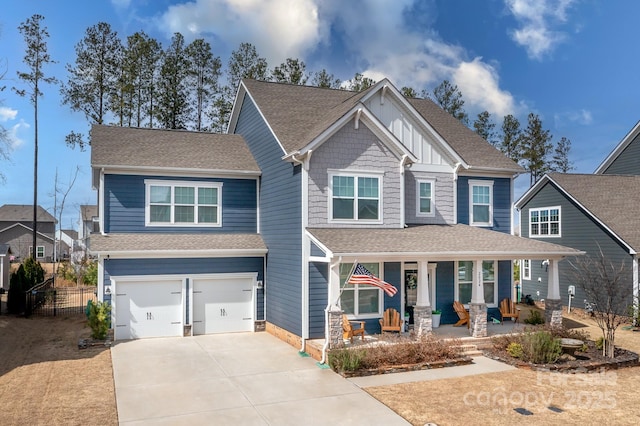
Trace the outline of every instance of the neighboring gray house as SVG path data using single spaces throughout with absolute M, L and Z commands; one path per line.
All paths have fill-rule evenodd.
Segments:
M 553 173 L 546 175 L 519 199 L 515 205 L 520 213 L 521 236 L 551 242 L 585 251 L 589 256 L 597 256 L 601 250 L 606 258 L 617 264 L 624 263 L 628 272 L 625 283 L 631 301 L 631 296 L 637 299 L 639 295 L 639 263 L 637 254 L 640 250 L 640 220 L 636 214 L 640 201 L 640 121 L 624 138 L 593 174 L 569 174 Z M 521 272 L 522 295 L 531 294 L 534 299 L 541 299 L 545 297 L 547 285 L 546 263 L 527 259 L 522 261 Z M 560 274 L 565 277 L 561 294 L 564 306 L 569 303 L 570 265 L 565 263 L 560 265 Z M 575 297 L 571 305 L 583 308 L 586 295 L 575 285 Z
M 58 259 L 68 259 L 73 251 L 76 250 L 78 243 L 78 232 L 74 230 L 68 229 L 64 230 L 56 230 L 56 236 L 57 248 L 56 248 Z
M 11 251 L 9 245 L 5 244 L 0 244 L 0 289 L 8 290 L 10 282 L 10 261 Z
M 80 249 L 85 250 L 88 248 L 88 242 L 91 232 L 99 232 L 99 228 L 98 205 L 80 205 L 80 213 L 79 228 L 77 238 L 77 244 Z
M 14 256 L 22 260 L 30 256 L 33 242 L 32 232 L 33 222 L 33 205 L 24 205 L 6 204 L 0 207 L 0 243 L 9 245 Z M 53 250 L 55 227 L 55 218 L 42 207 L 38 205 L 37 212 L 37 221 L 36 259 L 42 261 L 51 261 L 53 254 Z

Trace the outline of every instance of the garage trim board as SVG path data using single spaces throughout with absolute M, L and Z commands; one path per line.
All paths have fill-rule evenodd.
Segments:
M 247 331 L 253 331 L 257 314 L 256 309 L 257 273 L 245 273 L 199 274 L 118 276 L 111 276 L 112 295 L 112 322 L 115 340 L 221 333 Z

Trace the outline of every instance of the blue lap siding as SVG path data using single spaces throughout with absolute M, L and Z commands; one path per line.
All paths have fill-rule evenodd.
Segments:
M 459 176 L 457 186 L 457 200 L 458 204 L 457 209 L 458 219 L 458 223 L 465 224 L 469 224 L 470 219 L 469 208 L 469 180 L 485 180 L 489 182 L 493 182 L 493 226 L 486 229 L 507 233 L 511 233 L 511 180 L 507 178 L 489 178 L 477 177 Z
M 324 338 L 325 328 L 325 310 L 328 302 L 329 263 L 313 262 L 309 263 L 309 338 L 314 339 L 319 339 Z
M 262 173 L 260 181 L 260 206 L 261 234 L 268 248 L 265 289 L 267 302 L 266 321 L 302 337 L 302 238 L 301 177 L 300 168 L 282 160 L 284 153 L 251 99 L 245 95 L 234 132 L 243 136 Z
M 231 233 L 235 232 L 244 233 L 257 231 L 257 188 L 255 179 L 231 179 L 227 178 L 213 179 L 177 177 L 128 175 L 106 175 L 104 181 L 104 192 L 105 232 L 110 233 L 148 232 L 159 233 L 174 233 L 195 232 L 199 233 L 218 232 Z M 169 227 L 157 226 L 149 227 L 145 226 L 145 179 L 164 180 L 162 181 L 174 180 L 194 182 L 221 182 L 223 185 L 221 194 L 222 208 L 222 227 Z

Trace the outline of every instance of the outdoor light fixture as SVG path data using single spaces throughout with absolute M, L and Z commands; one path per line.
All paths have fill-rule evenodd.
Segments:
M 105 295 L 111 295 L 111 291 L 110 286 L 106 286 L 104 291 Z
M 549 260 L 547 259 L 541 262 L 541 268 L 544 267 L 546 272 L 547 270 L 548 272 Z

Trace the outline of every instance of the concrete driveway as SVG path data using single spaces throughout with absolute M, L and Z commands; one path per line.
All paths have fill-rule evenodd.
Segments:
M 111 348 L 119 424 L 234 425 L 325 425 L 329 424 L 352 425 L 384 424 L 389 425 L 408 425 L 406 421 L 351 382 L 329 370 L 320 368 L 313 359 L 299 356 L 297 350 L 267 333 L 240 333 L 179 338 L 161 338 L 119 342 Z

